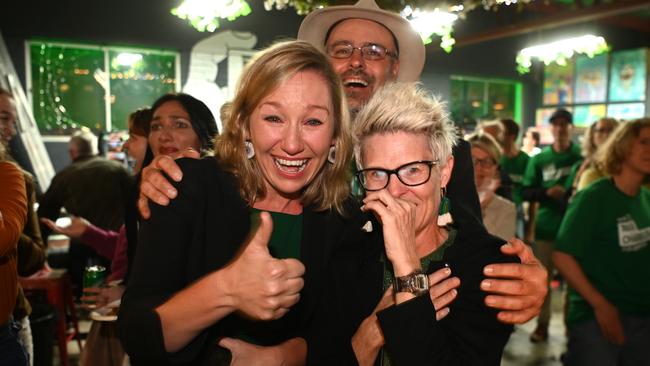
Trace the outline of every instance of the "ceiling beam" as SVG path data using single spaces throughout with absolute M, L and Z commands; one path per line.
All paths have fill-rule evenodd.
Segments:
M 622 28 L 626 28 L 647 33 L 650 33 L 650 21 L 646 18 L 642 18 L 627 16 L 620 16 L 601 20 L 602 23 L 608 24 Z
M 552 29 L 573 24 L 590 22 L 623 14 L 646 9 L 650 9 L 650 0 L 624 0 L 572 11 L 564 12 L 538 19 L 520 22 L 475 34 L 456 38 L 455 48 L 527 33 L 547 29 Z

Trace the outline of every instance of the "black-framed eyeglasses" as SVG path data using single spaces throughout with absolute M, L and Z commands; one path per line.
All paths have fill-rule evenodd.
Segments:
M 367 191 L 377 191 L 386 188 L 389 183 L 391 175 L 396 175 L 400 182 L 407 186 L 416 186 L 421 185 L 429 181 L 431 174 L 431 170 L 434 165 L 438 164 L 439 160 L 432 161 L 416 161 L 405 164 L 395 169 L 371 168 L 361 170 L 356 173 L 356 177 L 361 186 Z
M 360 50 L 362 57 L 366 60 L 373 60 L 371 61 L 383 60 L 387 56 L 397 57 L 397 54 L 380 45 L 374 44 L 370 44 L 359 47 L 356 47 L 348 43 L 339 43 L 328 47 L 327 52 L 329 56 L 338 59 L 347 59 L 351 57 L 356 49 Z

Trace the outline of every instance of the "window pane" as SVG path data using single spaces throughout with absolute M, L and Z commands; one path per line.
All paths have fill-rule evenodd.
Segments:
M 487 106 L 489 111 L 488 116 L 492 118 L 513 118 L 514 114 L 515 90 L 515 84 L 497 83 L 489 83 L 488 100 Z
M 110 68 L 111 112 L 112 130 L 126 130 L 128 114 L 144 106 L 149 106 L 162 94 L 176 91 L 175 54 L 163 54 L 155 52 L 117 51 L 109 51 Z
M 47 135 L 69 134 L 73 130 L 81 126 L 85 126 L 95 130 L 105 129 L 105 118 L 104 87 L 101 83 L 104 79 L 104 54 L 102 50 L 96 49 L 56 45 L 39 42 L 32 42 L 30 48 L 31 59 L 32 95 L 34 116 L 41 132 Z

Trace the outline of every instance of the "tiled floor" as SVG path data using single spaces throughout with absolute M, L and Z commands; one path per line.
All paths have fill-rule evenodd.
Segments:
M 547 342 L 534 344 L 529 341 L 529 336 L 536 326 L 536 318 L 522 325 L 516 327 L 506 347 L 502 361 L 501 366 L 561 366 L 560 357 L 565 350 L 566 344 L 565 331 L 562 318 L 562 305 L 561 292 L 558 290 L 553 290 L 552 295 L 552 306 L 553 314 L 549 331 L 549 338 Z M 68 347 L 70 366 L 76 366 L 79 362 L 79 349 L 76 342 L 69 342 Z M 86 334 L 91 326 L 89 320 L 81 320 L 79 324 L 81 333 Z M 58 350 L 55 346 L 54 357 L 54 366 L 60 366 L 58 354 Z

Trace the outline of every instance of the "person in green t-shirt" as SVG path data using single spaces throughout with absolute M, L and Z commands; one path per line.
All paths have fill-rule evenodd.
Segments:
M 553 248 L 553 244 L 565 210 L 567 201 L 567 192 L 571 186 L 569 179 L 572 167 L 581 158 L 579 146 L 571 141 L 573 126 L 572 114 L 564 109 L 558 109 L 551 116 L 549 120 L 554 140 L 553 144 L 544 148 L 541 152 L 530 159 L 524 175 L 522 196 L 524 200 L 539 203 L 536 215 L 530 218 L 529 229 L 526 234 L 526 240 L 535 243 L 538 258 L 546 267 L 549 274 L 549 282 L 553 277 L 553 267 L 550 256 Z M 537 322 L 537 326 L 530 339 L 534 342 L 545 341 L 548 336 L 548 326 L 550 319 L 550 291 L 548 292 Z
M 504 128 L 504 132 L 502 141 L 503 153 L 500 163 L 500 169 L 508 175 L 512 183 L 512 200 L 515 204 L 517 211 L 517 218 L 516 237 L 524 239 L 524 231 L 525 223 L 523 209 L 522 184 L 525 171 L 530 157 L 517 146 L 517 140 L 520 128 L 518 124 L 513 119 L 501 119 L 500 121 Z
M 650 270 L 650 190 L 642 186 L 642 182 L 650 180 L 650 118 L 624 123 L 598 153 L 604 169 L 611 177 L 601 178 L 577 194 L 572 202 L 560 227 L 556 241 L 552 260 L 570 285 L 567 321 L 569 328 L 568 352 L 565 365 L 650 365 Z

